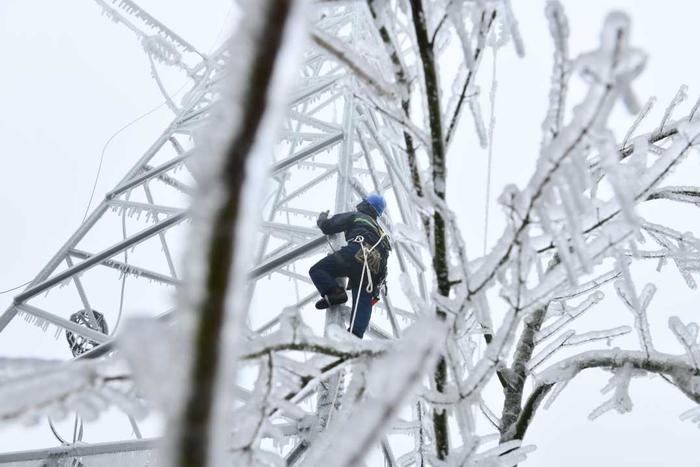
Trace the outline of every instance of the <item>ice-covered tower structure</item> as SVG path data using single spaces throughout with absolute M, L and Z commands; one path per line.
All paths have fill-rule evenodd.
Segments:
M 250 334 L 264 336 L 276 330 L 284 310 L 294 310 L 315 333 L 322 336 L 330 324 L 349 319 L 349 307 L 334 307 L 323 314 L 312 307 L 318 295 L 307 276 L 308 267 L 343 240 L 324 237 L 314 224 L 320 210 L 349 211 L 369 192 L 383 193 L 390 205 L 383 222 L 390 233 L 396 232 L 396 225 L 421 225 L 419 215 L 412 205 L 411 175 L 404 155 L 395 141 L 402 141 L 399 126 L 382 100 L 382 93 L 393 93 L 390 65 L 364 1 L 315 3 L 313 37 L 304 58 L 275 153 L 271 155 L 269 197 L 264 210 L 254 266 L 249 271 Z M 112 347 L 112 335 L 131 312 L 145 312 L 166 321 L 173 317 L 173 297 L 181 276 L 183 241 L 187 228 L 189 197 L 198 178 L 189 158 L 216 99 L 217 83 L 224 78 L 229 48 L 225 44 L 209 55 L 202 53 L 130 0 L 96 0 L 110 18 L 136 33 L 152 64 L 159 63 L 181 68 L 190 79 L 189 89 L 179 102 L 166 94 L 166 101 L 176 116 L 113 188 L 0 317 L 0 333 L 20 333 L 29 323 L 51 331 L 43 334 L 44 339 L 20 339 L 16 351 L 25 357 L 48 356 L 58 359 L 113 359 L 119 352 Z M 140 465 L 154 455 L 155 439 L 142 439 L 138 424 L 133 419 L 121 438 L 111 429 L 94 444 L 82 442 L 82 423 L 77 417 L 72 439 L 62 439 L 63 446 L 22 453 L 0 454 L 0 464 L 33 465 L 39 460 L 80 458 L 84 465 Z M 384 298 L 375 308 L 367 339 L 389 339 L 399 336 L 414 317 L 404 292 L 425 296 L 424 272 L 428 266 L 411 239 L 409 228 L 393 236 L 394 252 L 390 263 L 392 296 Z M 329 371 L 329 376 L 305 396 L 290 400 L 311 415 L 295 419 L 279 415 L 272 421 L 289 441 L 280 451 L 290 465 L 298 462 L 338 409 L 346 382 L 341 371 Z M 331 53 L 335 44 L 345 44 L 344 50 L 363 51 L 354 64 L 362 63 L 371 79 L 358 79 L 357 70 L 349 70 L 340 53 Z M 309 356 L 303 364 L 318 368 L 320 374 L 333 366 L 333 359 Z M 398 457 L 385 437 L 378 451 L 394 466 Z M 156 84 L 165 92 L 156 72 Z M 50 425 L 60 440 L 61 431 Z M 397 286 L 400 273 L 403 287 Z

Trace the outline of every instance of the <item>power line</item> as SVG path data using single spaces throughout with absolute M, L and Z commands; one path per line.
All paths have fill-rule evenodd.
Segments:
M 497 77 L 496 73 L 497 53 L 497 48 L 493 47 L 492 79 L 490 95 L 490 117 L 488 133 L 488 158 L 485 200 L 484 217 L 483 250 L 484 256 L 487 252 L 488 240 L 489 220 L 492 176 L 493 149 L 494 143 L 495 117 L 495 104 L 497 88 Z
M 82 219 L 81 224 L 85 222 L 90 209 L 99 180 L 106 150 L 114 139 L 124 131 L 133 125 L 166 105 L 168 101 L 165 99 L 161 103 L 127 123 L 114 132 L 103 145 L 100 156 L 97 170 L 87 205 Z M 232 12 L 233 5 L 231 5 L 226 14 L 215 40 L 210 47 L 209 54 L 219 41 Z M 30 279 L 22 284 L 0 291 L 0 295 L 15 291 L 29 284 L 32 280 Z M 172 95 L 172 97 L 177 96 L 185 88 L 189 81 L 185 81 Z
M 81 224 L 86 220 L 94 196 L 101 172 L 105 154 L 107 148 L 117 136 L 134 124 L 158 110 L 168 103 L 168 99 L 166 99 L 155 107 L 137 117 L 120 128 L 110 136 L 103 146 L 101 152 L 97 171 L 91 191 L 90 197 L 87 205 L 84 214 Z M 231 5 L 226 14 L 215 40 L 210 47 L 209 54 L 211 52 L 220 39 L 232 11 L 233 5 Z M 171 97 L 175 97 L 185 88 L 189 81 L 186 80 L 172 95 Z
M 0 291 L 0 295 L 8 293 L 14 291 L 23 287 L 29 284 L 32 280 L 30 280 L 11 288 L 4 290 Z
M 99 160 L 98 168 L 95 177 L 90 196 L 82 219 L 81 224 L 85 222 L 91 205 L 100 176 L 106 150 L 113 140 L 121 133 L 133 125 L 161 108 L 168 103 L 166 99 L 158 105 L 140 115 L 123 126 L 113 133 L 105 143 L 102 148 Z M 175 96 L 181 92 L 187 84 L 186 82 L 172 95 Z

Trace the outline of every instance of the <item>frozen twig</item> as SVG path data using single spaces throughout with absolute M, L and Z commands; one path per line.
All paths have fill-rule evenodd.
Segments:
M 380 75 L 373 72 L 367 63 L 356 53 L 348 49 L 344 43 L 321 30 L 317 28 L 311 34 L 314 43 L 333 56 L 341 63 L 348 68 L 351 73 L 372 88 L 378 95 L 388 98 L 393 98 L 397 93 L 393 90 L 391 85 L 384 82 Z

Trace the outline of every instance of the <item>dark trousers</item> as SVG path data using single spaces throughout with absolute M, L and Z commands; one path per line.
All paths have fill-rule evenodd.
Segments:
M 336 278 L 343 277 L 348 277 L 352 285 L 352 309 L 354 313 L 354 323 L 351 315 L 351 332 L 358 337 L 362 338 L 369 324 L 372 308 L 372 293 L 367 292 L 368 279 L 366 275 L 360 284 L 362 274 L 363 264 L 357 262 L 354 257 L 360 246 L 354 242 L 325 257 L 312 266 L 309 271 L 309 275 L 321 296 L 325 296 L 331 289 L 339 287 Z

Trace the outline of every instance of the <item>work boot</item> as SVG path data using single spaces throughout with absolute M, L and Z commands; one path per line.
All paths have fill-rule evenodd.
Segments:
M 319 300 L 314 304 L 317 309 L 325 309 L 331 306 L 338 305 L 344 303 L 348 300 L 348 296 L 344 289 L 339 287 L 330 290 L 323 298 Z

